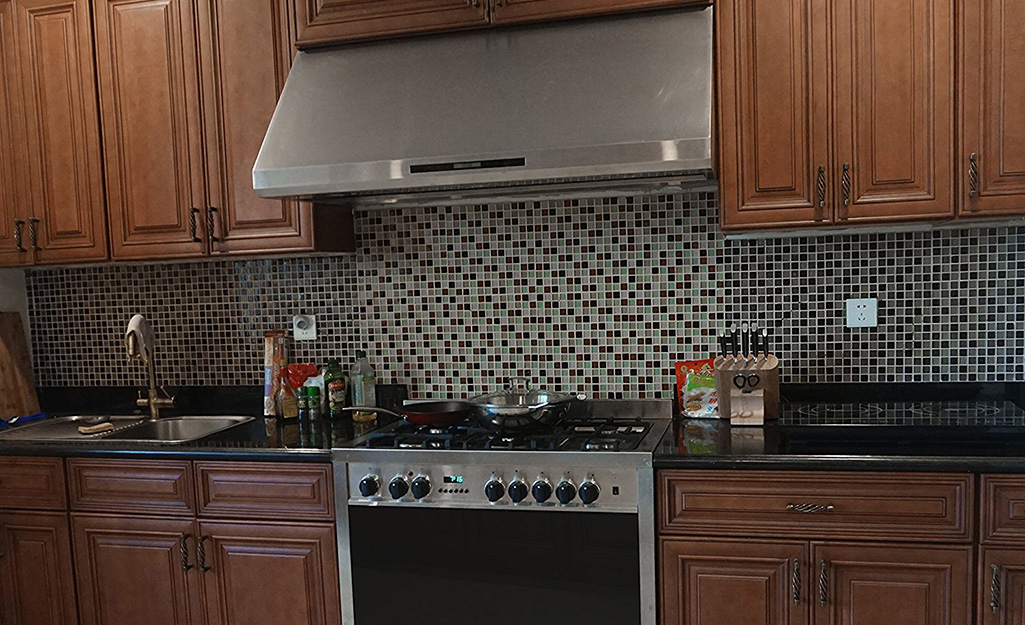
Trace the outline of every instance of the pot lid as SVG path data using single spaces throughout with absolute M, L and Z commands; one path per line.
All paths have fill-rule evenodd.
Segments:
M 508 381 L 506 389 L 496 392 L 475 397 L 469 401 L 475 405 L 490 408 L 521 408 L 534 409 L 571 400 L 572 396 L 564 393 L 554 392 L 541 389 L 530 389 L 528 380 L 524 378 L 515 378 Z

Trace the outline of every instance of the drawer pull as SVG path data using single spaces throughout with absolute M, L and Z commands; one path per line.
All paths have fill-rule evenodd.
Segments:
M 211 567 L 207 566 L 206 561 L 206 553 L 205 542 L 209 540 L 209 536 L 203 536 L 198 539 L 197 546 L 197 563 L 200 571 L 205 573 L 211 570 Z
M 815 504 L 801 503 L 799 504 L 788 504 L 785 509 L 788 511 L 803 513 L 813 513 L 834 512 L 834 505 L 823 505 Z
M 818 168 L 817 184 L 818 204 L 819 208 L 824 208 L 826 205 L 826 193 L 827 189 L 826 184 L 826 173 L 824 165 Z
M 969 168 L 969 174 L 970 198 L 977 198 L 979 195 L 979 164 L 977 154 L 973 152 L 970 155 L 969 159 L 970 163 Z
M 991 567 L 992 574 L 990 586 L 990 607 L 994 614 L 999 614 L 1000 610 L 1001 585 L 1000 572 L 1000 566 L 993 564 Z
M 829 588 L 828 569 L 828 563 L 824 560 L 820 560 L 820 573 L 818 581 L 819 591 L 819 605 L 823 607 L 827 604 Z
M 181 535 L 179 542 L 179 546 L 182 570 L 187 572 L 194 567 L 189 563 L 188 554 L 188 541 L 191 536 L 188 532 Z
M 798 559 L 794 559 L 792 564 L 793 568 L 792 573 L 792 600 L 794 605 L 796 606 L 800 604 L 800 591 L 801 579 Z

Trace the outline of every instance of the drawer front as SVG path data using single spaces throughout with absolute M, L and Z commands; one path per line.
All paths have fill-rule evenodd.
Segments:
M 982 542 L 1009 544 L 1025 544 L 1025 475 L 983 475 L 980 482 L 981 538 Z
M 68 459 L 68 466 L 71 509 L 77 511 L 110 512 L 188 516 L 195 514 L 194 478 L 191 463 L 187 461 L 110 460 Z
M 752 536 L 790 536 L 808 538 L 967 542 L 972 539 L 973 476 L 965 474 L 906 474 L 888 473 L 667 471 L 660 473 L 660 530 L 664 533 Z
M 64 460 L 58 458 L 0 457 L 0 508 L 9 509 L 50 510 L 65 510 L 67 506 Z
M 312 520 L 329 521 L 334 519 L 334 502 L 331 464 L 320 465 L 275 463 L 196 462 L 198 484 L 199 514 L 204 517 L 227 518 L 254 518 L 274 520 Z

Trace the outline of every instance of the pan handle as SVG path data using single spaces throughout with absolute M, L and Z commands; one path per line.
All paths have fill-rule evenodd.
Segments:
M 405 419 L 405 416 L 401 414 L 384 408 L 376 407 L 344 407 L 342 412 L 370 412 L 383 413 L 401 419 Z

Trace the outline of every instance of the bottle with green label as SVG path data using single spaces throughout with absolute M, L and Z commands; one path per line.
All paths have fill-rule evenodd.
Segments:
M 373 368 L 369 362 L 365 351 L 359 350 L 356 355 L 357 360 L 350 372 L 349 378 L 352 389 L 353 405 L 359 407 L 376 407 L 376 376 Z
M 346 401 L 347 389 L 347 377 L 338 359 L 331 359 L 324 377 L 328 403 L 328 418 L 332 420 L 341 420 L 347 415 L 344 411 Z

